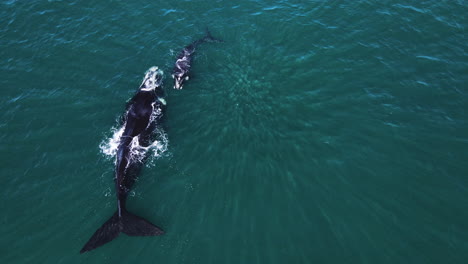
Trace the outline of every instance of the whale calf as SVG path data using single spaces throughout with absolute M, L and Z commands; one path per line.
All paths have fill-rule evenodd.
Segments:
M 172 74 L 172 78 L 174 79 L 174 89 L 183 89 L 183 83 L 189 79 L 189 75 L 188 74 L 190 70 L 193 55 L 198 45 L 204 42 L 222 42 L 222 41 L 211 36 L 211 34 L 207 29 L 206 35 L 202 38 L 199 39 L 184 47 L 184 49 L 178 54 Z
M 153 133 L 154 128 L 160 123 L 166 104 L 162 87 L 162 82 L 163 72 L 156 67 L 151 67 L 146 73 L 142 83 L 136 93 L 127 104 L 127 108 L 122 120 L 124 128 L 117 151 L 115 166 L 115 179 L 117 199 L 117 210 L 91 237 L 81 250 L 80 253 L 92 250 L 113 240 L 122 232 L 130 236 L 156 236 L 165 233 L 159 227 L 140 217 L 128 212 L 125 206 L 126 200 L 131 187 L 135 181 L 136 177 L 135 172 L 141 164 L 140 160 L 135 160 L 132 154 L 132 144 L 146 144 Z

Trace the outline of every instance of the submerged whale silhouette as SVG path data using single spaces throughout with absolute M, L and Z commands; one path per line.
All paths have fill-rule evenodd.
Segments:
M 166 103 L 163 97 L 162 80 L 163 72 L 156 67 L 151 67 L 146 73 L 142 83 L 137 92 L 127 104 L 127 109 L 123 117 L 124 127 L 124 131 L 120 138 L 120 142 L 117 152 L 115 172 L 115 179 L 117 199 L 117 211 L 97 230 L 83 247 L 80 252 L 81 253 L 92 250 L 113 240 L 122 232 L 130 236 L 156 236 L 164 233 L 161 229 L 148 221 L 127 211 L 125 207 L 125 203 L 130 189 L 136 179 L 136 175 L 142 163 L 131 156 L 132 144 L 133 141 L 138 140 L 138 144 L 144 145 L 149 142 L 155 127 L 161 120 Z

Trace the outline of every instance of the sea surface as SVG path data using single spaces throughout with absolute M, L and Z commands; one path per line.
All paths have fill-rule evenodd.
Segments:
M 464 0 L 312 1 L 265 1 L 195 1 L 0 0 L 0 263 L 7 263 L 306 263 L 468 263 L 468 2 Z M 125 106 L 140 84 L 146 70 L 156 65 L 164 70 L 167 108 L 160 132 L 163 138 L 152 151 L 128 200 L 128 210 L 162 227 L 166 233 L 158 237 L 130 237 L 123 235 L 94 251 L 78 254 L 90 237 L 116 210 L 112 140 Z M 170 74 L 177 55 L 183 47 L 204 36 L 206 28 L 224 43 L 203 43 L 197 49 L 191 69 L 191 77 L 182 90 L 174 90 Z

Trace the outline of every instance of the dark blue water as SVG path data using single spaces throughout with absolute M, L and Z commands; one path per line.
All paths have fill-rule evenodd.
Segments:
M 430 263 L 464 263 L 468 257 L 468 42 L 466 37 L 468 6 L 466 1 L 151 1 L 11 1 L 0 1 L 0 184 L 2 188 L 0 208 L 0 263 Z M 119 117 L 150 66 L 158 66 L 164 70 L 168 107 L 162 127 L 165 137 L 153 150 L 129 198 L 128 209 L 163 228 L 167 234 L 159 237 L 129 237 L 124 235 L 96 250 L 80 255 L 79 251 L 96 229 L 104 223 L 116 209 L 114 185 L 114 157 L 108 153 Z M 205 35 L 205 26 L 225 43 L 203 43 L 197 50 L 192 67 L 192 76 L 181 91 L 173 90 L 170 74 L 178 52 L 186 45 Z

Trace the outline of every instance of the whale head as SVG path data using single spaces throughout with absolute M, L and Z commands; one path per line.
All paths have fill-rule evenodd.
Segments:
M 162 85 L 163 73 L 163 71 L 157 68 L 159 67 L 155 66 L 154 66 L 147 70 L 147 71 L 143 80 L 142 84 L 140 86 L 140 90 L 147 91 L 149 91 L 154 90 Z

